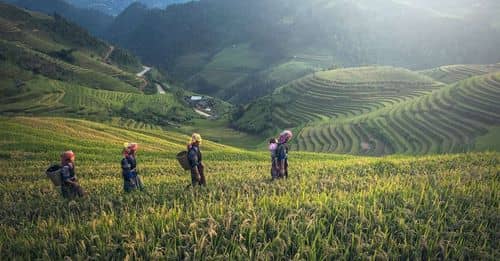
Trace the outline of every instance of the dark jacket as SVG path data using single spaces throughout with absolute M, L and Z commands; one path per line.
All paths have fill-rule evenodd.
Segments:
M 62 184 L 61 188 L 62 196 L 66 198 L 69 198 L 82 197 L 86 194 L 82 187 L 77 183 L 77 180 L 75 172 L 75 168 L 73 163 L 68 163 L 62 166 L 61 173 Z M 66 181 L 71 181 L 74 183 L 69 183 Z
M 192 168 L 199 166 L 202 162 L 202 155 L 199 146 L 193 145 L 189 148 L 188 153 L 188 160 L 191 167 Z
M 123 158 L 121 162 L 122 170 L 122 174 L 125 179 L 132 178 L 137 175 L 137 171 L 136 170 L 137 164 L 136 159 L 135 157 L 131 155 L 127 155 L 127 156 Z
M 289 148 L 287 143 L 280 143 L 278 146 L 276 153 L 277 156 L 277 160 L 280 161 L 287 160 L 288 158 L 288 154 Z
M 66 163 L 62 168 L 60 174 L 61 172 L 61 179 L 63 183 L 63 185 L 67 184 L 66 181 L 76 181 L 76 177 L 74 165 L 73 163 Z

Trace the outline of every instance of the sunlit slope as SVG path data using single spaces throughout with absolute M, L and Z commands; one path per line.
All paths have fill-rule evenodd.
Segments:
M 341 118 L 346 118 L 366 113 L 429 93 L 431 91 L 443 86 L 430 78 L 405 69 L 390 67 L 361 67 L 319 72 L 292 82 L 276 90 L 273 94 L 256 102 L 237 123 L 239 127 L 252 131 L 263 131 L 265 123 L 262 119 L 267 117 L 267 124 L 271 122 L 276 127 L 294 127 L 313 122 L 335 120 Z
M 114 91 L 99 90 L 65 82 L 52 80 L 39 76 L 25 82 L 20 87 L 0 88 L 3 94 L 0 98 L 0 113 L 7 115 L 54 115 L 101 120 L 107 120 L 113 117 L 120 117 L 148 123 L 155 123 L 164 126 L 184 121 L 195 114 L 184 105 L 180 103 L 170 92 L 163 95 L 147 95 Z
M 136 142 L 140 144 L 141 150 L 147 157 L 163 157 L 167 155 L 171 157 L 176 153 L 186 148 L 189 137 L 178 133 L 138 126 L 127 128 L 83 120 L 52 117 L 0 117 L 1 126 L 0 131 L 1 154 L 3 158 L 27 157 L 32 159 L 57 160 L 57 154 L 64 150 L 71 149 L 75 151 L 79 157 L 86 159 L 94 159 L 102 161 L 106 161 L 120 156 L 121 150 L 125 142 Z M 230 147 L 217 144 L 206 140 L 202 147 L 207 151 L 216 151 L 237 152 L 238 150 Z
M 450 65 L 422 71 L 420 73 L 428 76 L 438 81 L 449 84 L 457 82 L 466 79 L 470 77 L 477 76 L 500 71 L 500 63 L 496 64 L 486 65 Z
M 36 74 L 40 74 L 52 79 L 62 80 L 98 89 L 114 90 L 128 92 L 138 92 L 138 88 L 143 84 L 143 80 L 137 78 L 134 73 L 142 69 L 137 58 L 118 48 L 114 48 L 102 41 L 91 36 L 84 30 L 58 16 L 52 17 L 24 10 L 8 5 L 0 3 L 0 49 L 2 56 L 0 63 L 4 71 L 6 67 L 18 67 L 26 71 Z M 3 75 L 4 80 L 18 80 L 15 75 Z
M 104 122 L 114 117 L 119 117 L 134 121 L 134 124 L 170 126 L 189 121 L 195 113 L 181 101 L 182 94 L 176 96 L 170 91 L 162 95 L 144 95 L 140 89 L 145 85 L 145 79 L 137 77 L 136 73 L 143 69 L 137 58 L 118 47 L 114 47 L 91 36 L 88 32 L 56 15 L 50 16 L 24 10 L 5 4 L 0 4 L 0 115 L 34 115 L 76 117 Z M 161 75 L 151 75 L 152 79 L 162 79 Z
M 475 260 L 496 259 L 500 254 L 495 243 L 498 212 L 499 182 L 496 172 L 500 161 L 498 153 L 489 153 L 420 157 L 368 158 L 290 151 L 290 179 L 270 183 L 268 152 L 248 152 L 205 141 L 203 147 L 208 183 L 208 188 L 186 189 L 191 176 L 180 168 L 175 159 L 175 152 L 184 149 L 188 137 L 171 132 L 144 130 L 129 130 L 75 119 L 17 117 L 0 119 L 0 246 L 0 257 L 7 259 L 213 259 L 235 260 L 258 259 L 376 259 L 418 259 L 431 256 L 446 259 L 465 257 Z M 87 199 L 64 200 L 43 173 L 49 163 L 58 161 L 60 151 L 72 148 L 76 153 L 76 169 L 81 185 L 91 194 Z M 123 192 L 120 165 L 122 143 L 133 140 L 140 144 L 138 169 L 147 191 L 127 194 Z
M 416 154 L 460 152 L 478 149 L 486 149 L 499 150 L 498 146 L 476 148 L 477 139 L 495 129 L 500 123 L 500 73 L 482 76 L 474 77 L 436 91 L 428 95 L 391 107 L 348 120 L 344 122 L 319 125 L 304 128 L 296 140 L 296 147 L 300 150 L 358 154 L 379 155 L 398 153 Z M 493 139 L 499 135 L 488 135 Z

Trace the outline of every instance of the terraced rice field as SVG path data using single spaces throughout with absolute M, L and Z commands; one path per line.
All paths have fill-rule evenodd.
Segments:
M 273 94 L 272 116 L 282 126 L 290 127 L 317 121 L 326 121 L 355 116 L 370 112 L 384 107 L 402 102 L 428 93 L 444 85 L 435 82 L 431 79 L 403 69 L 388 67 L 367 67 L 363 68 L 345 69 L 316 73 L 295 81 L 290 84 L 279 89 Z
M 270 182 L 268 152 L 251 152 L 206 141 L 203 146 L 208 183 L 207 188 L 185 189 L 191 178 L 177 164 L 174 154 L 184 148 L 188 137 L 171 132 L 144 129 L 130 130 L 92 122 L 65 118 L 0 117 L 0 255 L 2 259 L 45 260 L 116 259 L 177 260 L 181 259 L 264 260 L 447 259 L 498 260 L 500 256 L 497 240 L 500 187 L 498 176 L 499 153 L 488 153 L 418 157 L 370 158 L 299 152 L 290 153 L 290 179 Z M 72 148 L 76 153 L 76 170 L 82 186 L 91 194 L 86 199 L 64 200 L 42 172 L 49 164 L 58 160 L 59 152 Z M 122 143 L 132 140 L 140 144 L 138 168 L 147 190 L 127 194 L 122 191 L 120 164 Z
M 428 70 L 419 72 L 430 77 L 438 81 L 449 84 L 457 82 L 466 79 L 470 77 L 482 75 L 495 72 L 500 71 L 500 63 L 496 64 L 486 65 L 450 65 Z
M 295 146 L 300 150 L 356 154 L 379 155 L 396 153 L 415 154 L 462 152 L 474 149 L 477 138 L 488 133 L 491 128 L 500 125 L 500 73 L 474 77 L 436 91 L 428 95 L 371 113 L 337 124 L 333 123 L 313 126 L 304 128 L 297 139 Z
M 59 79 L 93 88 L 108 90 L 114 90 L 118 91 L 139 93 L 138 89 L 130 84 L 138 83 L 126 77 L 125 72 L 121 75 L 109 75 L 89 68 L 85 68 L 56 59 L 44 53 L 33 50 L 28 47 L 21 44 L 5 41 L 0 38 L 0 49 L 10 62 L 14 63 L 21 68 L 28 71 L 32 71 L 50 78 Z M 118 76 L 116 79 L 112 76 Z M 127 81 L 122 81 L 122 78 Z
M 8 20 L 4 19 L 0 17 L 0 34 L 9 33 L 16 33 L 21 31 L 17 26 L 17 25 Z
M 17 95 L 5 97 L 0 97 L 0 113 L 7 114 L 48 115 L 64 115 L 83 116 L 100 115 L 106 117 L 115 116 L 119 116 L 121 111 L 124 108 L 133 113 L 137 113 L 147 110 L 153 111 L 159 115 L 167 115 L 172 107 L 180 105 L 172 94 L 160 95 L 147 95 L 113 91 L 99 90 L 47 79 L 42 77 L 38 77 L 25 83 L 25 87 L 19 90 Z
M 7 60 L 13 61 L 17 64 L 23 66 L 27 69 L 43 73 L 51 72 L 50 78 L 59 79 L 64 76 L 67 81 L 82 83 L 89 87 L 111 90 L 116 90 L 134 92 L 142 85 L 143 81 L 135 77 L 135 73 L 126 72 L 118 67 L 107 64 L 101 58 L 102 48 L 107 49 L 107 44 L 83 33 L 78 36 L 69 36 L 65 34 L 61 34 L 55 30 L 53 18 L 21 10 L 2 4 L 0 8 L 0 50 Z M 54 53 L 70 49 L 74 50 L 70 55 L 75 59 L 70 62 L 54 58 Z M 67 30 L 79 30 L 75 27 Z M 80 44 L 85 40 L 85 44 Z

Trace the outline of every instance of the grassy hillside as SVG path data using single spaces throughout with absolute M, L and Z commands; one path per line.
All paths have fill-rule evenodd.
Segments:
M 0 84 L 1 102 L 0 113 L 4 115 L 53 115 L 84 118 L 101 121 L 108 121 L 115 116 L 148 124 L 156 124 L 165 127 L 188 121 L 196 115 L 182 100 L 184 95 L 182 91 L 170 90 L 164 95 L 142 95 L 140 88 L 144 87 L 146 80 L 135 75 L 143 69 L 136 57 L 121 48 L 112 46 L 91 36 L 84 30 L 58 16 L 52 17 L 24 10 L 5 4 L 0 4 L 0 36 Z M 155 82 L 162 82 L 165 78 L 157 72 L 148 79 L 156 92 Z
M 489 65 L 454 65 L 444 66 L 432 69 L 426 70 L 419 72 L 430 77 L 438 81 L 449 84 L 457 82 L 474 76 L 483 75 L 489 73 L 500 71 L 500 64 L 493 64 Z
M 0 63 L 6 64 L 10 67 L 17 66 L 24 70 L 43 75 L 50 78 L 83 85 L 99 89 L 115 90 L 129 92 L 136 92 L 143 82 L 135 76 L 136 71 L 131 71 L 139 67 L 137 58 L 119 49 L 117 51 L 118 55 L 112 55 L 106 59 L 111 48 L 108 44 L 91 36 L 84 30 L 58 16 L 52 17 L 19 9 L 9 5 L 0 3 L 0 34 L 1 38 L 0 45 L 2 52 Z M 128 60 L 122 57 L 127 56 Z M 109 65 L 108 62 L 115 65 Z
M 500 105 L 497 101 L 500 97 L 500 73 L 494 73 L 467 79 L 416 99 L 343 121 L 322 125 L 305 127 L 296 140 L 297 149 L 301 150 L 376 155 L 396 153 L 420 154 L 458 152 L 473 150 L 500 150 L 495 141 L 497 138 L 495 133 L 500 123 Z
M 245 104 L 254 99 L 269 94 L 277 87 L 316 71 L 322 68 L 331 68 L 335 62 L 331 56 L 317 54 L 318 50 L 303 50 L 302 54 L 294 54 L 279 60 L 271 55 L 265 53 L 248 43 L 232 45 L 213 55 L 205 54 L 190 54 L 179 58 L 179 62 L 172 70 L 174 76 L 180 79 L 186 79 L 186 86 L 199 92 L 211 94 L 237 104 Z
M 133 119 L 147 123 L 154 123 L 164 126 L 175 125 L 180 122 L 184 122 L 194 117 L 194 113 L 182 103 L 171 92 L 164 95 L 148 95 L 93 89 L 61 81 L 52 80 L 39 76 L 23 82 L 22 87 L 8 81 L 5 87 L 0 88 L 1 98 L 0 113 L 6 115 L 54 115 L 78 117 L 102 121 L 106 121 L 113 117 L 121 117 L 127 119 Z
M 189 86 L 194 85 L 197 90 L 228 99 L 238 94 L 233 90 L 232 92 L 227 90 L 236 87 L 248 78 L 253 73 L 257 72 L 266 66 L 265 57 L 254 50 L 247 44 L 243 44 L 241 45 L 236 45 L 224 49 L 210 58 L 210 61 L 195 75 L 191 78 L 187 85 Z
M 0 33 L 2 37 L 0 41 L 0 102 L 0 115 L 33 115 L 74 117 L 103 122 L 117 121 L 115 125 L 123 127 L 156 125 L 165 128 L 173 128 L 186 133 L 197 130 L 204 130 L 213 139 L 252 148 L 261 142 L 261 138 L 248 135 L 228 128 L 228 119 L 232 108 L 231 104 L 215 99 L 212 111 L 219 119 L 214 121 L 201 118 L 184 100 L 184 96 L 196 94 L 185 91 L 171 82 L 158 70 L 154 69 L 143 78 L 137 78 L 136 73 L 143 70 L 136 57 L 118 46 L 111 46 L 100 40 L 93 38 L 80 28 L 59 17 L 51 17 L 38 13 L 26 11 L 4 4 L 0 4 Z M 143 95 L 139 89 L 148 81 L 143 93 L 150 94 L 157 94 L 157 84 L 162 84 L 166 91 L 165 95 Z
M 0 254 L 3 258 L 42 259 L 85 258 L 108 259 L 204 259 L 399 259 L 443 258 L 498 259 L 500 253 L 495 243 L 500 185 L 495 170 L 499 167 L 500 155 L 492 153 L 423 157 L 416 158 L 398 157 L 381 159 L 292 152 L 290 180 L 269 183 L 268 153 L 247 152 L 206 141 L 204 147 L 209 186 L 205 189 L 185 190 L 190 178 L 177 164 L 173 155 L 185 147 L 186 135 L 147 129 L 132 131 L 80 120 L 57 118 L 0 118 L 0 224 Z M 42 173 L 50 162 L 58 161 L 58 154 L 67 148 L 76 151 L 76 170 L 82 185 L 91 194 L 87 199 L 63 200 Z M 138 169 L 146 186 L 146 192 L 123 194 L 119 163 L 122 143 L 129 141 L 140 142 Z
M 272 95 L 264 98 L 251 105 L 242 117 L 236 122 L 236 126 L 241 129 L 258 133 L 268 129 L 294 127 L 313 122 L 337 120 L 363 114 L 419 96 L 443 86 L 442 85 L 425 76 L 404 69 L 389 67 L 361 67 L 318 72 L 295 81 L 277 89 Z
M 4 67 L 18 67 L 23 70 L 30 72 L 35 75 L 40 74 L 48 78 L 55 79 L 82 85 L 97 89 L 114 90 L 124 92 L 132 92 L 139 93 L 140 80 L 131 75 L 127 75 L 117 69 L 118 74 L 112 76 L 105 73 L 106 65 L 97 63 L 84 55 L 80 57 L 80 61 L 84 62 L 88 62 L 89 67 L 94 67 L 91 69 L 82 67 L 57 58 L 44 53 L 33 50 L 26 46 L 0 40 L 0 49 L 5 57 L 4 61 L 0 61 Z M 16 75 L 8 75 L 10 79 L 16 80 Z M 124 76 L 122 81 L 121 76 Z

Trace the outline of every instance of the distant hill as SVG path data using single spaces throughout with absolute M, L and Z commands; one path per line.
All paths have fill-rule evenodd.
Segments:
M 142 69 L 140 61 L 134 56 L 119 48 L 113 48 L 123 55 L 112 55 L 106 60 L 106 56 L 112 48 L 109 44 L 90 35 L 87 31 L 57 15 L 52 17 L 33 12 L 29 12 L 10 5 L 0 4 L 0 19 L 2 20 L 1 39 L 4 61 L 22 69 L 36 73 L 52 79 L 63 80 L 99 89 L 130 91 L 137 92 L 142 83 L 134 74 Z
M 369 67 L 351 68 L 317 72 L 292 82 L 275 90 L 272 94 L 264 97 L 251 104 L 243 116 L 235 122 L 235 127 L 247 131 L 259 133 L 280 128 L 289 128 L 296 127 L 313 122 L 334 121 L 360 115 L 422 95 L 443 86 L 430 78 L 408 70 L 399 68 L 377 66 L 379 67 Z
M 0 4 L 0 94 L 0 113 L 4 115 L 52 115 L 78 117 L 96 120 L 109 120 L 114 117 L 119 117 L 162 126 L 170 125 L 189 120 L 194 114 L 182 101 L 182 94 L 175 96 L 173 90 L 163 95 L 143 95 L 142 90 L 146 84 L 154 86 L 152 81 L 147 82 L 135 74 L 143 69 L 137 58 L 121 48 L 113 47 L 102 41 L 91 36 L 83 29 L 57 15 L 53 17 L 20 9 L 6 4 Z
M 82 8 L 93 9 L 98 10 L 104 13 L 115 16 L 119 14 L 131 4 L 135 2 L 141 3 L 151 8 L 159 8 L 163 9 L 170 5 L 174 4 L 188 2 L 192 0 L 65 0 L 68 2 L 78 7 Z
M 341 67 L 354 67 L 375 64 L 389 65 L 413 69 L 431 68 L 449 64 L 481 64 L 494 63 L 500 61 L 500 20 L 494 15 L 500 8 L 494 1 L 484 1 L 479 4 L 464 0 L 454 4 L 450 0 L 438 5 L 432 2 L 380 0 L 375 1 L 361 0 L 352 1 L 332 0 L 301 1 L 297 0 L 275 0 L 236 1 L 230 0 L 196 1 L 169 6 L 165 9 L 150 9 L 154 6 L 167 6 L 171 1 L 101 1 L 75 0 L 70 3 L 86 8 L 123 10 L 115 19 L 92 10 L 75 8 L 62 0 L 15 0 L 20 5 L 51 14 L 55 12 L 83 26 L 94 34 L 132 51 L 148 64 L 153 65 L 189 90 L 218 97 L 236 104 L 246 104 L 250 101 L 269 94 L 277 87 L 315 71 Z
M 108 33 L 108 39 L 130 49 L 146 61 L 157 66 L 185 84 L 190 89 L 214 95 L 236 103 L 241 103 L 270 93 L 276 87 L 314 71 L 341 66 L 348 67 L 370 64 L 380 64 L 419 69 L 434 67 L 447 64 L 472 63 L 485 64 L 499 61 L 500 32 L 489 22 L 469 16 L 458 17 L 445 15 L 428 9 L 392 1 L 309 1 L 287 0 L 267 1 L 263 0 L 249 1 L 216 0 L 195 2 L 172 6 L 164 10 L 149 10 L 145 5 L 133 4 L 116 18 Z
M 100 11 L 88 8 L 78 8 L 69 4 L 64 0 L 3 0 L 5 1 L 30 10 L 37 11 L 50 15 L 56 13 L 77 24 L 86 29 L 94 35 L 101 36 L 105 31 L 105 29 L 109 27 L 113 21 L 113 17 Z

